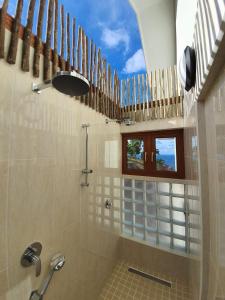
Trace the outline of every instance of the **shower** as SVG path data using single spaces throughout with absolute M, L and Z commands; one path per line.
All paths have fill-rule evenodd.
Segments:
M 65 256 L 64 256 L 61 254 L 57 254 L 51 259 L 50 264 L 50 270 L 46 278 L 43 282 L 41 286 L 38 290 L 35 290 L 31 293 L 30 300 L 42 300 L 44 295 L 46 292 L 48 288 L 50 282 L 52 278 L 54 273 L 62 269 L 65 263 Z
M 53 76 L 52 80 L 47 81 L 43 84 L 34 84 L 33 82 L 32 91 L 38 93 L 38 94 L 43 90 L 52 86 L 57 90 L 62 93 L 71 96 L 80 96 L 85 94 L 89 91 L 90 85 L 87 79 L 83 76 L 75 71 L 59 71 Z

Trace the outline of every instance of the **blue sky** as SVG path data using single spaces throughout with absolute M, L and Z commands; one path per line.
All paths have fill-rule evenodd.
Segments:
M 64 4 L 66 12 L 70 12 L 71 17 L 75 15 L 78 24 L 82 26 L 89 37 L 93 39 L 97 46 L 101 48 L 103 56 L 107 59 L 113 69 L 117 69 L 119 74 L 120 78 L 129 76 L 134 73 L 139 73 L 145 71 L 145 64 L 138 26 L 135 14 L 128 1 L 129 0 L 73 0 L 59 0 L 60 4 Z M 15 6 L 18 0 L 10 0 L 8 12 L 12 15 L 15 15 Z M 27 9 L 29 4 L 29 0 L 24 0 L 24 5 L 22 21 L 23 25 L 25 24 Z M 39 0 L 37 0 L 36 7 L 34 27 L 34 33 L 36 30 L 37 10 L 39 4 Z
M 157 138 L 156 141 L 156 149 L 158 149 L 161 156 L 162 155 L 172 155 L 176 154 L 176 138 Z

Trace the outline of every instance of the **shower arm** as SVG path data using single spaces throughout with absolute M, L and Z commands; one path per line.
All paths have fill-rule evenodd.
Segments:
M 51 87 L 52 85 L 52 81 L 50 80 L 46 81 L 44 83 L 38 84 L 33 83 L 32 86 L 32 91 L 35 93 L 40 94 L 42 90 L 44 90 Z

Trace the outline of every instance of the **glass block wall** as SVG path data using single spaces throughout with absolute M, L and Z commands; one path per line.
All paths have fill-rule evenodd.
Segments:
M 123 178 L 122 189 L 122 204 L 121 208 L 122 222 L 122 233 L 127 236 L 133 237 L 147 242 L 152 245 L 157 245 L 164 248 L 172 249 L 190 254 L 195 254 L 199 251 L 200 241 L 200 204 L 198 196 L 198 190 L 197 185 L 184 183 L 162 182 L 156 182 L 144 180 L 139 180 L 128 178 Z

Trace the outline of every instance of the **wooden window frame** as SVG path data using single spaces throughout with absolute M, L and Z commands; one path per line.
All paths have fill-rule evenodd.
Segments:
M 185 179 L 184 152 L 183 129 L 176 129 L 174 130 L 151 131 L 145 132 L 122 133 L 122 174 L 127 175 L 133 175 L 144 176 L 157 177 L 168 178 Z M 155 142 L 154 142 L 156 138 L 171 138 L 176 137 L 176 143 L 177 165 L 177 172 L 162 170 L 160 171 L 156 170 L 156 155 Z M 127 168 L 127 140 L 130 139 L 135 139 L 133 138 L 140 139 L 144 139 L 144 150 L 145 154 L 144 165 L 144 170 L 131 170 Z

